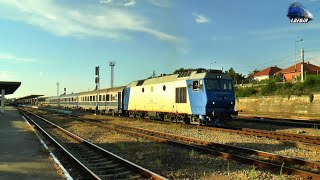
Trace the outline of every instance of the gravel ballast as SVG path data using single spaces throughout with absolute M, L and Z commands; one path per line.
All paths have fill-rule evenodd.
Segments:
M 86 139 L 95 143 L 102 147 L 115 153 L 133 162 L 171 179 L 279 179 L 279 172 L 271 172 L 257 169 L 253 166 L 223 159 L 206 154 L 202 154 L 196 151 L 170 145 L 153 142 L 143 139 L 129 136 L 112 131 L 107 130 L 100 127 L 77 121 L 72 120 L 68 120 L 59 116 L 48 115 L 49 119 Z M 260 138 L 255 138 L 255 143 L 245 143 L 245 141 L 238 141 L 243 135 L 225 133 L 211 134 L 214 132 L 207 132 L 203 130 L 191 128 L 192 129 L 186 129 L 177 124 L 168 125 L 137 121 L 138 120 L 126 120 L 109 117 L 102 117 L 105 119 L 114 119 L 106 122 L 119 123 L 136 127 L 146 128 L 169 133 L 213 141 L 212 136 L 215 136 L 216 140 L 228 144 L 232 144 L 232 141 L 227 139 L 223 134 L 228 134 L 233 141 L 234 145 L 245 144 L 250 144 L 254 147 L 260 147 L 264 142 L 259 142 Z M 287 179 L 300 179 L 300 177 L 283 175 Z M 253 139 L 245 139 L 249 142 Z M 261 144 L 254 146 L 257 142 Z

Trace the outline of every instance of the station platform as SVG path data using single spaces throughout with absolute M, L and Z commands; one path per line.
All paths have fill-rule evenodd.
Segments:
M 9 106 L 5 108 L 4 114 L 0 113 L 0 179 L 60 179 L 66 179 L 61 175 L 59 175 L 58 170 L 53 160 L 50 156 L 48 151 L 43 147 L 38 138 L 33 130 L 14 107 Z

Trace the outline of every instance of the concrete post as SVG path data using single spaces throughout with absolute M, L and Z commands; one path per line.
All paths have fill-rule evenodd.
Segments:
M 301 82 L 305 81 L 304 80 L 304 50 L 302 47 L 301 52 Z
M 5 95 L 5 89 L 1 89 L 1 113 L 4 113 L 4 109 Z

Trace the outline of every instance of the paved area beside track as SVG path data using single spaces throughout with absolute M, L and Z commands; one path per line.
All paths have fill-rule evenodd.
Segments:
M 54 162 L 51 158 L 48 151 L 41 144 L 33 130 L 21 116 L 15 108 L 9 106 L 5 108 L 4 114 L 0 114 L 0 179 L 65 179 L 64 177 L 59 175 Z

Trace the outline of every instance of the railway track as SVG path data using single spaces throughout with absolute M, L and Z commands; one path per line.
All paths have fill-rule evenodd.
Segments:
M 297 142 L 305 143 L 315 145 L 320 145 L 320 137 L 318 136 L 303 135 L 299 134 L 286 133 L 278 132 L 263 130 L 247 128 L 243 128 L 231 127 L 224 126 L 218 127 L 219 126 L 213 127 L 207 127 L 203 126 L 200 128 L 204 129 L 218 131 L 219 131 L 242 134 L 246 135 L 250 135 L 260 137 L 264 137 L 272 139 L 280 140 L 284 141 Z
M 228 126 L 199 126 L 184 124 L 181 123 L 181 126 L 184 126 L 188 128 L 193 128 L 210 130 L 226 132 L 230 133 L 234 133 L 253 136 L 259 137 L 263 137 L 292 143 L 295 147 L 309 150 L 314 151 L 320 151 L 320 137 L 318 136 L 303 135 L 299 134 L 285 133 L 272 131 L 255 129 L 249 128 L 243 128 Z M 162 121 L 158 121 L 147 119 L 141 119 L 148 122 L 150 122 L 164 124 L 172 123 L 174 122 Z M 66 114 L 56 111 L 52 111 L 62 115 L 75 118 L 81 118 L 76 115 L 71 114 L 71 113 Z M 136 119 L 138 118 L 129 117 L 128 118 Z M 113 117 L 116 118 L 120 118 L 118 117 Z M 294 121 L 296 120 L 291 120 Z
M 161 180 L 166 178 L 135 164 L 93 144 L 78 136 L 31 112 L 19 110 L 21 114 L 43 134 L 59 152 L 63 158 L 63 162 L 68 168 L 72 177 L 76 179 L 150 179 Z
M 247 122 L 251 123 L 270 124 L 285 126 L 298 127 L 303 128 L 301 127 L 307 128 L 311 128 L 320 129 L 320 120 L 302 120 L 284 119 L 271 118 L 263 117 L 259 117 L 251 116 L 253 117 L 247 116 L 249 117 L 237 117 L 236 116 L 235 121 Z
M 272 131 L 256 129 L 248 128 L 243 128 L 228 126 L 198 126 L 185 124 L 181 124 L 181 126 L 184 126 L 188 128 L 193 128 L 209 130 L 226 132 L 230 133 L 234 133 L 247 135 L 259 137 L 263 137 L 271 139 L 279 140 L 287 142 L 293 142 L 296 147 L 310 150 L 314 150 L 319 151 L 320 149 L 320 137 L 318 136 L 314 136 L 298 134 L 286 133 Z M 173 122 L 163 121 L 158 121 L 146 119 L 143 119 L 144 121 L 156 123 L 165 124 L 171 123 Z M 66 114 L 60 113 L 66 116 L 80 118 L 76 116 L 71 114 Z M 310 146 L 308 145 L 316 145 L 314 146 Z M 117 118 L 119 117 L 114 117 Z M 296 120 L 291 120 L 294 121 Z
M 92 120 L 84 119 L 78 119 L 78 120 L 107 129 L 112 130 L 123 133 L 148 139 L 153 141 L 177 145 L 187 148 L 196 150 L 200 151 L 224 158 L 231 159 L 244 163 L 253 164 L 261 168 L 266 168 L 272 170 L 280 171 L 281 168 L 284 173 L 291 175 L 298 175 L 308 179 L 320 179 L 320 164 L 315 162 L 305 161 L 301 159 L 294 158 L 282 156 L 266 152 L 254 150 L 254 149 L 245 148 L 227 145 L 209 142 L 193 138 L 184 137 L 166 133 L 149 130 L 116 124 L 102 124 L 101 121 Z

